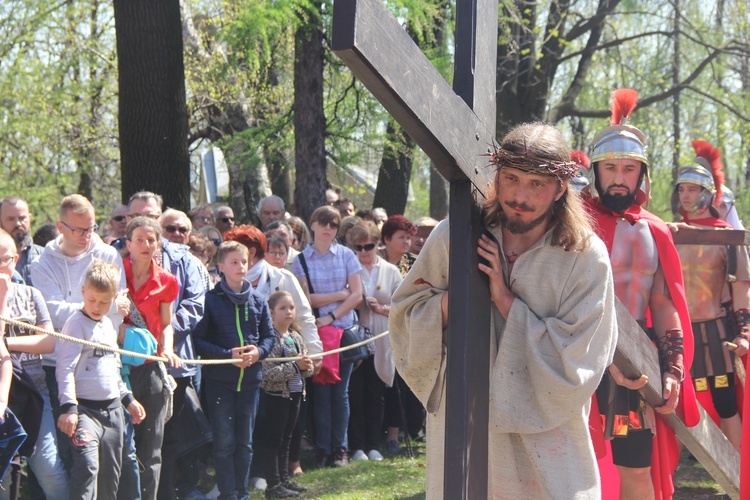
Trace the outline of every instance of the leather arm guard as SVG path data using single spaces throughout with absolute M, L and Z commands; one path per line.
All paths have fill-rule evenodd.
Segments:
M 735 311 L 735 323 L 737 331 L 735 336 L 746 340 L 750 340 L 750 309 L 743 308 Z
M 662 373 L 668 372 L 677 377 L 681 383 L 684 379 L 685 373 L 683 355 L 684 357 L 683 340 L 683 333 L 681 329 L 672 329 L 666 331 L 665 336 L 659 339 L 658 344 Z

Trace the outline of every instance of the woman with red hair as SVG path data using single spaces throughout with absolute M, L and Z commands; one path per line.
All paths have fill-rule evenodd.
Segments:
M 416 227 L 407 218 L 402 215 L 393 215 L 383 225 L 381 232 L 384 249 L 380 251 L 380 256 L 392 264 L 398 267 L 403 277 L 408 272 L 416 259 L 409 251 L 411 246 L 411 238 L 416 232 Z

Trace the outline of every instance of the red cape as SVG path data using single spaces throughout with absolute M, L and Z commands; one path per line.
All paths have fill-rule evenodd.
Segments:
M 637 204 L 633 204 L 624 213 L 616 213 L 605 207 L 589 196 L 584 199 L 584 205 L 596 222 L 595 229 L 598 235 L 605 243 L 609 252 L 611 253 L 617 219 L 623 217 L 632 222 L 642 220 L 646 221 L 654 238 L 661 267 L 664 273 L 669 292 L 679 316 L 683 331 L 685 378 L 682 384 L 677 412 L 683 422 L 690 427 L 697 425 L 700 417 L 690 371 L 692 365 L 694 344 L 691 325 L 684 288 L 681 264 L 670 230 L 661 219 L 647 211 Z M 677 441 L 673 431 L 657 415 L 651 473 L 656 498 L 670 499 L 674 491 L 672 475 L 679 462 L 679 451 Z M 612 497 L 612 483 L 619 484 L 611 476 L 611 458 L 608 454 L 609 464 L 602 464 L 600 459 L 600 470 L 602 477 L 603 496 Z M 590 427 L 597 428 L 596 422 L 590 422 Z M 595 442 L 603 438 L 591 436 Z

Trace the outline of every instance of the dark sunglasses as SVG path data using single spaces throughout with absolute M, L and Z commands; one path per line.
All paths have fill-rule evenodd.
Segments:
M 111 219 L 117 222 L 121 222 L 126 219 L 126 216 L 124 215 L 116 215 L 118 216 L 113 216 Z
M 217 238 L 216 238 L 214 239 L 210 239 L 211 242 L 217 247 L 221 245 L 222 242 L 223 241 Z
M 222 222 L 226 224 L 226 223 L 233 222 L 235 221 L 235 217 L 224 217 L 219 219 Z
M 318 222 L 319 225 L 323 227 L 327 226 L 328 227 L 332 229 L 337 229 L 339 228 L 339 224 L 331 221 L 332 222 Z
M 374 243 L 370 243 L 363 245 L 359 245 L 357 244 L 353 245 L 355 250 L 359 252 L 364 251 L 369 251 L 373 250 L 376 246 L 376 244 Z
M 166 225 L 164 229 L 169 233 L 173 233 L 178 232 L 183 235 L 187 234 L 190 230 L 189 228 L 185 227 L 178 226 L 172 225 Z

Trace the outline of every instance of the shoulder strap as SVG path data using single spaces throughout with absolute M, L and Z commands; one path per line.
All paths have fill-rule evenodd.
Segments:
M 308 286 L 308 290 L 311 296 L 314 292 L 313 286 L 310 277 L 308 268 L 304 254 L 301 251 L 299 255 L 301 265 L 305 274 Z M 316 319 L 320 317 L 320 313 L 318 308 L 312 308 L 312 311 Z

